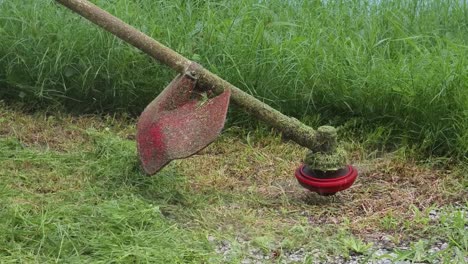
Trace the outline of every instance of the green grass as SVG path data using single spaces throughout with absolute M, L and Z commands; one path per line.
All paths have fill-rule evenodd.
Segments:
M 271 257 L 273 263 L 288 260 L 288 254 L 303 249 L 304 253 L 298 263 L 326 262 L 327 257 L 361 255 L 368 259 L 377 259 L 374 245 L 385 235 L 398 245 L 405 244 L 409 247 L 394 252 L 393 260 L 433 261 L 440 260 L 445 264 L 456 258 L 461 264 L 468 253 L 467 220 L 467 168 L 463 166 L 439 169 L 429 163 L 418 165 L 398 153 L 396 157 L 375 158 L 354 145 L 346 145 L 360 171 L 359 179 L 352 188 L 333 197 L 323 197 L 307 192 L 298 185 L 292 174 L 304 152 L 299 146 L 282 142 L 280 137 L 232 129 L 202 152 L 188 159 L 173 162 L 161 172 L 152 177 L 144 176 L 137 163 L 133 122 L 111 117 L 74 117 L 62 114 L 46 115 L 39 113 L 28 115 L 0 106 L 0 263 L 47 263 L 51 262 L 136 263 L 238 263 L 259 255 Z M 438 241 L 447 242 L 447 247 L 442 252 L 429 253 L 431 246 Z M 439 220 L 430 219 L 430 210 L 439 210 Z M 228 250 L 222 251 L 223 245 L 228 245 Z
M 39 151 L 27 148 L 14 139 L 8 138 L 0 141 L 0 160 L 2 161 L 0 197 L 2 201 L 0 213 L 0 229 L 2 233 L 0 237 L 0 254 L 1 262 L 32 262 L 43 263 L 51 261 L 84 262 L 107 262 L 111 260 L 128 263 L 133 261 L 167 263 L 205 262 L 213 256 L 212 249 L 203 233 L 182 229 L 177 224 L 167 221 L 161 210 L 172 203 L 181 211 L 184 197 L 170 197 L 178 195 L 177 186 L 171 179 L 181 179 L 177 173 L 169 172 L 163 177 L 149 178 L 140 174 L 137 169 L 133 146 L 129 147 L 127 142 L 117 142 L 112 138 L 99 138 L 96 147 L 92 152 L 57 153 L 53 151 Z M 149 199 L 140 194 L 144 190 L 151 193 L 153 199 Z M 152 186 L 151 190 L 144 188 L 140 190 L 140 185 Z M 134 177 L 131 181 L 127 177 Z
M 324 124 L 345 125 L 347 131 L 366 136 L 375 135 L 378 146 L 407 145 L 426 154 L 447 155 L 464 158 L 468 155 L 468 58 L 468 7 L 466 1 L 433 0 L 429 1 L 361 1 L 260 1 L 252 0 L 230 1 L 143 1 L 94 1 L 100 6 L 189 58 L 200 62 L 206 67 L 246 91 L 285 113 L 302 119 L 310 124 Z M 22 102 L 34 108 L 52 108 L 59 105 L 74 111 L 126 111 L 137 114 L 170 80 L 175 74 L 137 51 L 49 0 L 31 1 L 0 1 L 0 98 Z M 236 109 L 231 122 L 244 122 L 248 119 Z

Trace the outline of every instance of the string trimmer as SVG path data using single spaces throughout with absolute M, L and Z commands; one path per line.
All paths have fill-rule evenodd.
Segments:
M 310 150 L 303 164 L 296 170 L 295 175 L 300 184 L 312 191 L 326 196 L 351 187 L 357 176 L 357 170 L 346 163 L 346 156 L 343 150 L 337 146 L 337 136 L 335 128 L 328 126 L 319 127 L 316 131 L 295 119 L 286 116 L 212 73 L 195 62 L 191 61 L 86 0 L 55 0 L 60 3 L 137 48 L 180 73 L 145 109 L 139 119 L 137 126 L 137 148 L 142 167 L 147 174 L 155 174 L 172 160 L 189 157 L 213 142 L 220 133 L 224 125 L 230 99 L 244 110 L 278 130 L 286 137 Z

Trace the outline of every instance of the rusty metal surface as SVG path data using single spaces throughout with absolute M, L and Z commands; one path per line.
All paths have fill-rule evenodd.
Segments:
M 137 126 L 137 140 L 138 154 L 144 171 L 149 174 L 153 174 L 161 169 L 172 160 L 189 157 L 202 149 L 215 140 L 220 133 L 224 125 L 229 103 L 230 91 L 228 90 L 217 96 L 210 98 L 205 90 L 196 86 L 196 79 L 189 75 L 179 75 L 166 87 L 164 91 L 147 106 L 139 118 Z

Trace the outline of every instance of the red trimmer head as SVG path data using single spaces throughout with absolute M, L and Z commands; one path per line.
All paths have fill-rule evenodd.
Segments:
M 358 173 L 356 169 L 350 165 L 348 165 L 344 168 L 339 170 L 325 172 L 317 170 L 313 170 L 309 168 L 303 164 L 296 170 L 295 175 L 296 178 L 301 185 L 311 191 L 325 196 L 329 195 L 333 195 L 338 192 L 349 188 L 353 184 L 357 177 Z

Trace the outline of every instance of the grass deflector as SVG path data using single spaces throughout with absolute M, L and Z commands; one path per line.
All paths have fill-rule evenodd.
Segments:
M 301 166 L 296 173 L 296 177 L 301 184 L 307 188 L 320 194 L 331 194 L 350 187 L 357 175 L 356 169 L 345 165 L 345 160 L 336 143 L 336 130 L 332 127 L 321 127 L 317 131 L 307 126 L 296 119 L 288 117 L 260 101 L 197 64 L 191 61 L 86 0 L 55 0 L 123 40 L 136 47 L 162 63 L 180 73 L 160 95 L 149 104 L 140 116 L 137 127 L 137 142 L 139 158 L 146 173 L 153 175 L 173 159 L 184 158 L 194 154 L 212 142 L 219 135 L 225 122 L 228 105 L 230 99 L 243 109 L 281 132 L 286 137 L 311 150 L 308 157 L 318 157 L 306 160 L 306 164 Z
M 197 152 L 215 140 L 221 131 L 224 125 L 229 104 L 230 90 L 225 91 L 219 95 L 211 97 L 209 90 L 202 90 L 196 84 L 196 77 L 189 73 L 199 67 L 194 62 L 187 70 L 187 72 L 176 77 L 163 91 L 160 95 L 149 104 L 140 116 L 137 126 L 137 145 L 140 159 L 144 169 L 149 175 L 158 171 L 169 162 L 174 159 L 187 157 Z

